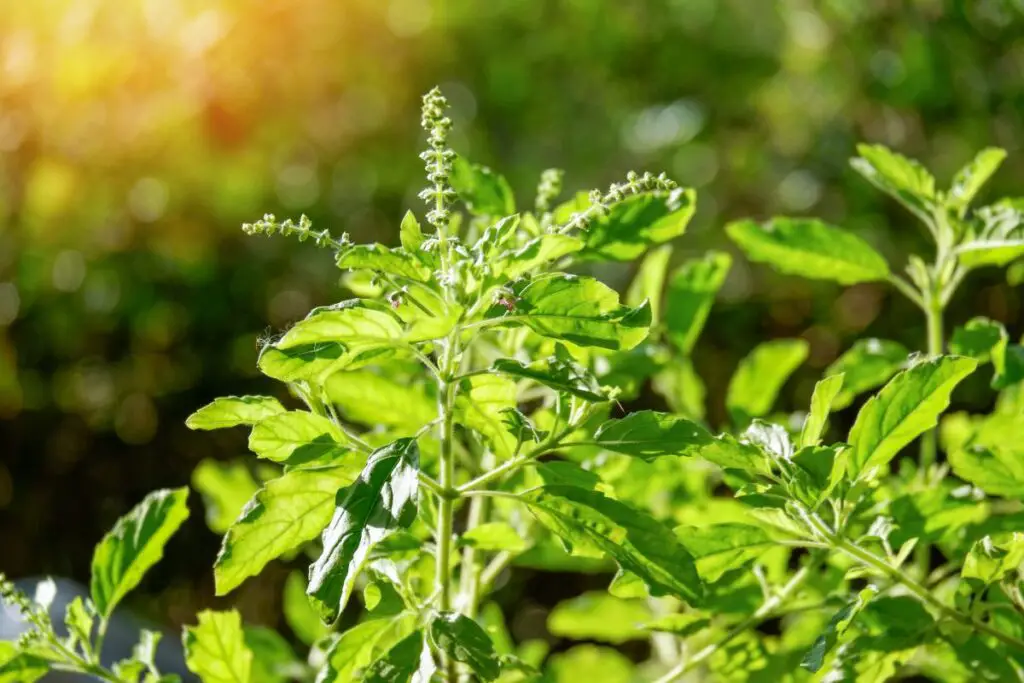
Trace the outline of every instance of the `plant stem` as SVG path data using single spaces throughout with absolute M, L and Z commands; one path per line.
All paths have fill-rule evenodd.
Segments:
M 552 435 L 527 452 L 508 460 L 501 465 L 458 487 L 457 491 L 463 494 L 476 491 L 487 484 L 513 471 L 535 459 L 552 449 L 561 445 L 561 440 L 577 428 L 576 423 L 570 423 L 557 433 Z
M 457 351 L 459 329 L 456 325 L 447 341 L 443 355 L 442 373 L 438 381 L 438 396 L 439 416 L 441 420 L 439 466 L 439 485 L 443 492 L 451 491 L 455 480 L 453 447 L 454 435 L 454 409 L 455 385 L 451 380 L 453 373 Z M 439 597 L 439 609 L 445 612 L 452 609 L 451 582 L 451 551 L 452 547 L 454 499 L 446 494 L 439 502 L 438 521 L 435 535 L 436 545 L 435 590 Z M 445 658 L 443 678 L 447 683 L 452 683 L 456 680 L 455 661 L 451 658 Z
M 817 565 L 821 555 L 816 553 L 779 591 L 765 601 L 758 610 L 728 631 L 723 638 L 705 647 L 679 664 L 654 683 L 670 683 L 687 673 L 712 656 L 731 641 L 773 616 L 774 612 L 810 577 L 812 569 Z
M 942 354 L 944 349 L 943 328 L 943 308 L 937 296 L 932 294 L 925 309 L 927 328 L 927 352 L 930 357 L 935 357 Z M 934 465 L 937 455 L 937 440 L 936 431 L 932 429 L 922 435 L 920 461 L 920 469 L 927 477 L 927 470 Z

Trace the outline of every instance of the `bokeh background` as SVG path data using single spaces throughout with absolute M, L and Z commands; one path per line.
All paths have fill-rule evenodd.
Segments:
M 734 217 L 815 214 L 858 232 L 902 267 L 907 253 L 925 248 L 924 237 L 906 214 L 867 185 L 846 164 L 858 141 L 882 142 L 929 164 L 943 182 L 983 145 L 1002 145 L 1011 155 L 984 196 L 1020 193 L 1024 180 L 1024 6 L 1021 0 L 494 0 L 475 2 L 426 0 L 10 0 L 0 3 L 0 568 L 14 577 L 50 573 L 86 581 L 93 545 L 116 518 L 154 488 L 186 484 L 200 459 L 231 459 L 245 451 L 245 433 L 190 433 L 183 418 L 215 396 L 276 390 L 256 374 L 257 339 L 303 316 L 310 307 L 345 298 L 329 255 L 293 241 L 246 238 L 237 226 L 269 211 L 284 217 L 307 213 L 317 225 L 362 241 L 397 242 L 398 221 L 422 185 L 418 97 L 439 83 L 453 103 L 456 150 L 503 172 L 526 203 L 543 168 L 565 167 L 568 189 L 606 186 L 630 169 L 664 171 L 699 192 L 699 212 L 673 255 L 677 260 L 710 248 L 730 249 L 722 227 Z M 712 421 L 721 417 L 722 390 L 737 361 L 761 339 L 802 335 L 812 343 L 810 361 L 786 387 L 783 406 L 804 406 L 816 375 L 859 335 L 881 336 L 919 348 L 924 326 L 910 306 L 879 285 L 842 288 L 779 276 L 738 258 L 694 357 L 710 389 Z M 191 519 L 131 604 L 169 626 L 191 620 L 197 609 L 214 604 L 211 566 L 220 541 L 205 527 L 197 495 Z M 988 314 L 1021 335 L 1020 293 L 993 271 L 972 275 L 952 306 L 951 319 Z M 285 565 L 277 563 L 230 598 L 250 621 L 276 626 Z M 585 579 L 563 577 L 522 582 L 517 602 L 539 613 L 558 596 L 578 593 Z M 621 287 L 631 274 L 626 267 L 601 274 Z

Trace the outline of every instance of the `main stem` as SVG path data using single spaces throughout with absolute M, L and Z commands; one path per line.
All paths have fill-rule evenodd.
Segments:
M 440 611 L 452 610 L 451 580 L 451 562 L 454 497 L 446 494 L 454 490 L 454 402 L 455 388 L 452 380 L 455 373 L 456 360 L 458 355 L 459 328 L 457 325 L 446 342 L 441 365 L 441 375 L 438 380 L 438 402 L 440 422 L 439 485 L 445 493 L 440 499 L 436 534 L 436 550 L 435 589 L 438 595 Z M 448 683 L 454 683 L 456 676 L 455 661 L 448 656 L 444 664 L 444 680 Z
M 930 357 L 935 357 L 942 354 L 944 349 L 943 326 L 943 309 L 937 291 L 927 300 L 925 311 L 927 327 L 927 352 Z M 932 429 L 924 434 L 921 441 L 920 468 L 923 474 L 927 477 L 927 471 L 934 465 L 937 455 L 937 437 L 936 430 Z

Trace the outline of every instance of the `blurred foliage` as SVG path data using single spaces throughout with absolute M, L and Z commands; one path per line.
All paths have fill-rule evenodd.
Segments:
M 317 226 L 367 241 L 397 242 L 398 220 L 406 208 L 420 209 L 421 163 L 406 151 L 419 148 L 418 95 L 439 82 L 454 104 L 455 148 L 468 157 L 501 168 L 521 197 L 531 192 L 542 168 L 564 166 L 568 189 L 605 186 L 628 168 L 662 170 L 698 192 L 698 215 L 676 250 L 677 259 L 709 247 L 728 248 L 721 226 L 735 217 L 811 213 L 851 229 L 891 257 L 917 249 L 924 241 L 900 210 L 847 168 L 856 141 L 881 142 L 923 161 L 944 180 L 978 148 L 998 144 L 1011 155 L 986 193 L 1011 195 L 1024 170 L 1024 4 L 1018 0 L 669 0 L 457 3 L 419 0 L 125 0 L 37 0 L 0 6 L 0 535 L 4 540 L 4 569 L 14 574 L 51 572 L 84 578 L 94 539 L 147 490 L 186 483 L 200 459 L 230 457 L 245 449 L 238 434 L 194 436 L 183 425 L 184 416 L 216 395 L 268 390 L 255 373 L 256 339 L 302 317 L 311 306 L 343 298 L 331 260 L 303 245 L 243 238 L 237 225 L 271 211 L 285 216 L 306 212 Z M 805 405 L 814 378 L 860 335 L 882 336 L 919 348 L 924 331 L 905 303 L 890 299 L 881 284 L 841 288 L 773 274 L 738 258 L 693 358 L 711 388 L 712 423 L 722 422 L 725 380 L 758 338 L 802 335 L 810 344 L 809 367 L 782 394 L 786 406 Z M 211 599 L 210 564 L 218 544 L 197 516 L 168 548 L 167 559 L 149 582 L 152 614 L 181 623 Z M 1020 294 L 989 274 L 970 279 L 952 306 L 951 319 L 988 315 L 1020 333 Z M 238 598 L 248 620 L 274 621 L 286 566 L 247 586 Z M 516 625 L 532 634 L 555 588 L 527 577 L 508 589 L 523 596 Z M 603 583 L 587 577 L 575 582 L 571 594 Z M 627 266 L 601 275 L 624 284 Z

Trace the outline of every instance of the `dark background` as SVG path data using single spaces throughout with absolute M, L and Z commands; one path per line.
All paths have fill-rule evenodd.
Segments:
M 858 140 L 884 143 L 931 166 L 942 184 L 982 146 L 1003 146 L 1010 156 L 982 198 L 1017 193 L 1024 175 L 1024 3 L 1013 0 L 606 0 L 448 2 L 412 0 L 124 0 L 40 0 L 0 5 L 0 569 L 15 577 L 51 573 L 86 581 L 93 546 L 111 524 L 152 489 L 186 484 L 200 459 L 237 457 L 245 451 L 244 432 L 190 433 L 184 417 L 217 395 L 276 391 L 255 372 L 257 339 L 303 316 L 309 307 L 345 298 L 328 254 L 291 241 L 244 237 L 238 225 L 270 211 L 283 217 L 307 213 L 317 226 L 364 241 L 396 242 L 398 221 L 422 185 L 418 97 L 439 83 L 453 102 L 456 151 L 503 171 L 526 206 L 543 168 L 564 167 L 569 190 L 606 186 L 630 169 L 661 171 L 698 190 L 698 214 L 673 254 L 676 261 L 709 248 L 730 249 L 722 228 L 732 218 L 780 214 L 819 215 L 870 240 L 901 269 L 909 252 L 926 249 L 923 233 L 897 205 L 878 194 L 846 165 Z M 709 385 L 712 422 L 721 421 L 724 385 L 740 357 L 768 337 L 803 336 L 811 342 L 811 359 L 783 391 L 782 408 L 802 408 L 820 371 L 858 336 L 885 336 L 919 349 L 925 332 L 917 312 L 881 284 L 848 288 L 779 276 L 738 257 L 696 352 L 697 367 Z M 139 611 L 170 626 L 190 621 L 198 608 L 214 604 L 211 566 L 220 540 L 204 526 L 200 497 L 192 496 L 193 516 L 131 602 Z M 950 321 L 983 314 L 1004 321 L 1016 337 L 1021 334 L 1020 293 L 993 269 L 971 276 L 951 306 Z M 230 597 L 250 621 L 278 626 L 280 585 L 289 568 L 276 562 Z M 573 595 L 595 581 L 567 575 L 519 583 L 526 620 L 555 595 Z M 957 395 L 963 407 L 982 408 L 991 397 L 980 377 Z M 621 287 L 633 266 L 600 273 Z

